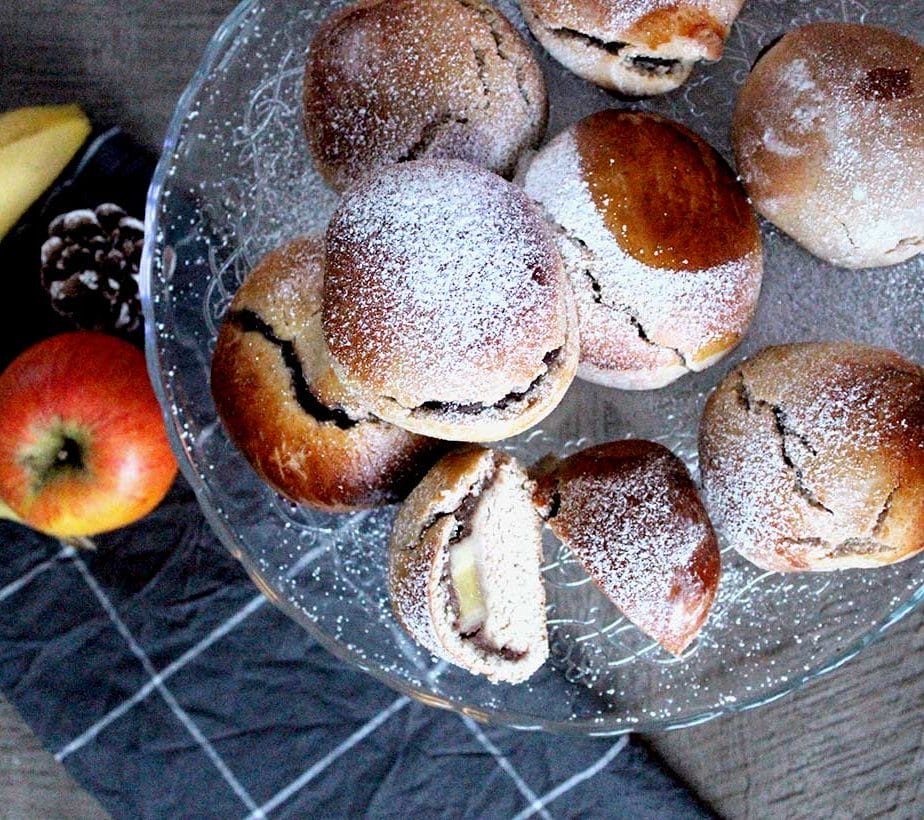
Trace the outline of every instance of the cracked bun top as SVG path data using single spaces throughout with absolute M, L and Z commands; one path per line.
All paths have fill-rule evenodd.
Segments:
M 504 175 L 512 175 L 521 152 L 542 140 L 549 107 L 543 74 L 526 42 L 503 16 L 483 0 L 361 0 L 333 13 L 319 28 L 309 48 L 304 87 L 305 126 L 310 148 L 320 172 L 335 189 L 342 189 L 368 171 L 393 162 L 432 157 L 464 159 Z
M 695 486 L 683 463 L 668 448 L 643 440 L 623 440 L 588 448 L 560 461 L 553 459 L 540 462 L 536 469 L 535 503 L 556 536 L 574 553 L 592 579 L 628 619 L 672 653 L 680 655 L 702 628 L 719 586 L 720 556 L 715 534 Z
M 757 210 L 816 256 L 841 267 L 863 268 L 896 264 L 924 251 L 924 48 L 911 39 L 875 26 L 841 23 L 814 23 L 789 32 L 757 61 L 739 96 L 733 118 L 733 143 L 739 172 Z
M 410 433 L 374 418 L 343 386 L 332 372 L 323 339 L 320 315 L 324 250 L 323 237 L 309 237 L 292 241 L 263 257 L 240 287 L 222 323 L 212 363 L 211 386 L 216 407 L 229 436 L 265 482 L 294 501 L 328 511 L 344 511 L 399 501 L 446 447 L 442 443 Z
M 567 0 L 522 0 L 523 14 L 532 32 L 553 57 L 578 75 L 608 89 L 634 96 L 663 93 L 679 86 L 688 78 L 695 63 L 701 60 L 715 61 L 721 57 L 729 28 L 743 6 L 743 0 Z
M 572 294 L 562 271 L 560 255 L 538 211 L 521 190 L 492 173 L 458 161 L 428 160 L 389 166 L 348 190 L 328 226 L 323 325 L 337 376 L 381 417 L 414 431 L 456 440 L 493 440 L 512 435 L 537 422 L 556 406 L 573 378 L 577 363 L 577 327 Z
M 792 344 L 767 348 L 732 370 L 707 401 L 700 428 L 700 466 L 709 510 L 721 535 L 746 558 L 761 567 L 779 571 L 813 571 L 878 566 L 906 559 L 924 549 L 924 369 L 893 352 L 846 342 Z
M 686 127 L 652 114 L 610 109 L 590 115 L 556 137 L 536 155 L 523 176 L 524 190 L 541 205 L 557 231 L 557 238 L 578 302 L 581 342 L 580 377 L 622 389 L 647 389 L 663 386 L 690 370 L 699 371 L 715 362 L 741 339 L 755 311 L 762 274 L 762 243 L 756 219 L 734 174 L 714 149 Z

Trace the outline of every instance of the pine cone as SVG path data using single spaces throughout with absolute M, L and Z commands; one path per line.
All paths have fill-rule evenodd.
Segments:
M 76 210 L 56 217 L 49 225 L 49 238 L 41 248 L 41 279 L 55 310 L 71 320 L 80 328 L 98 330 L 139 339 L 142 320 L 141 307 L 138 295 L 138 276 L 145 228 L 140 221 L 126 215 L 125 211 L 113 204 L 102 204 L 94 210 Z

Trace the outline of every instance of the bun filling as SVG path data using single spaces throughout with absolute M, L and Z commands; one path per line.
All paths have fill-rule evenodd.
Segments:
M 484 675 L 493 682 L 519 683 L 529 678 L 545 661 L 549 653 L 544 588 L 541 571 L 542 551 L 541 521 L 532 504 L 532 483 L 518 462 L 506 453 L 470 447 L 449 454 L 431 470 L 409 497 L 397 517 L 389 546 L 389 582 L 395 616 L 407 632 L 433 653 L 474 674 Z
M 297 402 L 302 409 L 320 423 L 334 425 L 344 430 L 354 427 L 360 420 L 354 419 L 340 407 L 330 407 L 321 402 L 313 393 L 304 372 L 301 361 L 292 341 L 278 337 L 271 326 L 252 310 L 244 309 L 230 312 L 225 320 L 247 333 L 256 333 L 278 349 L 284 364 L 290 374 L 292 387 Z
M 522 486 L 522 476 L 506 456 L 497 453 L 492 471 L 473 487 L 452 515 L 458 522 L 448 541 L 441 585 L 447 623 L 451 624 L 459 639 L 478 652 L 515 662 L 528 654 L 530 641 L 519 625 L 535 621 L 537 612 L 528 590 L 524 593 L 511 573 L 522 572 L 524 534 L 536 528 L 535 515 Z
M 470 416 L 490 411 L 505 412 L 523 403 L 529 403 L 540 398 L 544 393 L 545 383 L 550 375 L 561 366 L 563 348 L 559 347 L 547 353 L 543 359 L 543 370 L 524 391 L 512 391 L 492 404 L 477 402 L 466 403 L 458 402 L 427 401 L 410 411 L 415 414 L 446 414 Z
M 564 39 L 568 39 L 581 42 L 588 46 L 605 51 L 614 56 L 618 56 L 629 44 L 623 41 L 613 41 L 609 42 L 601 39 L 570 28 L 549 28 L 550 32 Z
M 638 53 L 635 46 L 625 41 L 606 41 L 574 29 L 566 28 L 550 28 L 549 32 L 559 38 L 581 43 L 590 48 L 605 52 L 614 57 L 621 57 L 627 69 L 646 75 L 666 76 L 675 72 L 683 64 L 680 59 L 659 57 L 645 53 Z M 628 48 L 630 53 L 624 53 Z

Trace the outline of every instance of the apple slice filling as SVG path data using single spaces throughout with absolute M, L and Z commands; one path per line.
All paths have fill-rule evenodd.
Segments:
M 463 638 L 476 634 L 483 626 L 487 613 L 478 572 L 476 552 L 470 543 L 452 545 L 449 552 L 450 578 L 452 586 L 454 608 L 457 613 L 455 627 Z
M 508 459 L 499 458 L 493 474 L 480 485 L 475 487 L 453 514 L 458 525 L 448 545 L 448 563 L 444 580 L 449 588 L 448 600 L 453 627 L 463 641 L 469 642 L 482 652 L 509 660 L 521 659 L 528 650 L 531 627 L 537 616 L 537 602 L 542 599 L 540 584 L 531 574 L 530 566 L 537 561 L 535 541 L 538 528 L 536 514 L 522 485 L 522 477 Z

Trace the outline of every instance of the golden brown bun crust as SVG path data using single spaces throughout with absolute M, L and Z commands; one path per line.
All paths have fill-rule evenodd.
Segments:
M 627 254 L 656 268 L 674 271 L 708 269 L 760 249 L 761 241 L 755 217 L 732 171 L 711 146 L 684 125 L 656 116 L 607 109 L 587 117 L 575 124 L 575 136 L 585 182 L 606 227 Z
M 695 63 L 701 60 L 719 60 L 729 28 L 743 5 L 743 0 L 701 0 L 697 2 L 677 2 L 673 0 L 573 0 L 566 2 L 551 0 L 522 0 L 523 14 L 532 32 L 553 57 L 580 76 L 611 90 L 634 96 L 663 93 L 676 88 L 688 78 Z
M 701 470 L 707 501 L 719 532 L 736 550 L 758 566 L 777 571 L 815 571 L 884 565 L 905 559 L 924 549 L 924 370 L 893 352 L 846 342 L 792 344 L 767 348 L 732 371 L 708 399 L 701 423 L 699 445 Z
M 756 63 L 739 96 L 734 114 L 732 137 L 739 172 L 758 211 L 812 253 L 838 266 L 857 268 L 896 264 L 924 250 L 924 49 L 912 40 L 879 27 L 841 23 L 814 23 L 789 32 Z
M 523 176 L 524 188 L 558 227 L 559 244 L 578 304 L 581 344 L 580 377 L 622 389 L 648 389 L 663 386 L 686 372 L 705 369 L 734 347 L 745 333 L 756 307 L 762 275 L 762 243 L 756 219 L 731 169 L 704 140 L 678 123 L 653 115 L 627 111 L 606 110 L 591 115 L 558 136 L 535 157 Z
M 343 511 L 393 502 L 403 497 L 444 448 L 440 443 L 406 432 L 369 416 L 343 389 L 328 367 L 320 325 L 323 237 L 296 240 L 265 256 L 237 292 L 220 332 L 212 362 L 211 387 L 217 410 L 232 440 L 264 480 L 292 500 L 329 511 Z M 289 369 L 294 361 L 314 398 L 338 410 L 332 420 L 319 420 L 306 410 L 295 386 L 298 376 Z M 284 345 L 290 349 L 290 363 L 283 352 Z
M 543 74 L 525 41 L 503 16 L 483 0 L 362 0 L 332 14 L 319 28 L 310 46 L 305 76 L 305 125 L 309 143 L 319 171 L 334 188 L 341 189 L 376 167 L 396 161 L 432 157 L 464 159 L 505 175 L 513 174 L 519 154 L 541 141 L 547 120 L 547 94 Z
M 707 617 L 719 584 L 720 556 L 715 533 L 689 473 L 681 461 L 660 444 L 638 440 L 624 440 L 592 447 L 560 461 L 544 461 L 537 466 L 535 503 L 557 537 L 575 554 L 595 583 L 632 622 L 673 654 L 680 655 L 700 630 Z
M 338 378 L 379 416 L 410 430 L 455 440 L 486 441 L 510 436 L 541 419 L 557 405 L 575 375 L 578 354 L 575 307 L 562 270 L 560 255 L 538 211 L 520 189 L 489 172 L 458 161 L 424 160 L 384 168 L 347 191 L 328 227 L 323 320 L 326 340 Z

